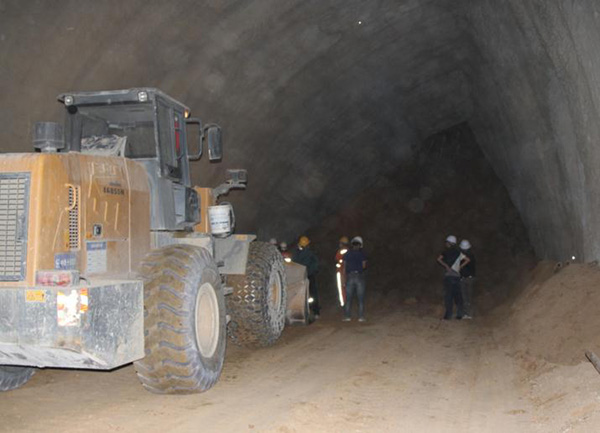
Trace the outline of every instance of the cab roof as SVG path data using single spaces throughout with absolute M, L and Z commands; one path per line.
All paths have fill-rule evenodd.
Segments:
M 83 92 L 68 92 L 60 94 L 57 99 L 68 106 L 101 105 L 156 102 L 157 97 L 165 100 L 169 103 L 178 107 L 183 111 L 191 111 L 188 107 L 160 90 L 156 88 L 143 87 L 134 88 L 119 90 L 89 91 Z

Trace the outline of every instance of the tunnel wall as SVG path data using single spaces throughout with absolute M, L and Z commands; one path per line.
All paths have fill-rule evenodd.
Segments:
M 170 1 L 34 1 L 0 0 L 0 146 L 3 151 L 31 151 L 30 131 L 36 120 L 62 120 L 62 112 L 55 95 L 72 90 L 95 90 L 147 86 L 158 87 L 192 108 L 192 115 L 223 126 L 225 152 L 222 164 L 210 164 L 205 160 L 192 164 L 194 183 L 214 187 L 223 180 L 225 168 L 248 168 L 248 190 L 232 192 L 227 199 L 235 204 L 239 232 L 258 232 L 262 238 L 295 236 L 318 223 L 378 178 L 409 160 L 412 146 L 432 133 L 463 121 L 470 113 L 469 88 L 464 69 L 468 54 L 452 12 L 446 0 L 340 0 Z
M 194 183 L 216 187 L 227 168 L 248 168 L 250 181 L 247 192 L 233 192 L 229 198 L 236 205 L 240 231 L 287 238 L 320 223 L 380 177 L 409 162 L 413 147 L 434 133 L 467 120 L 522 216 L 540 258 L 600 258 L 598 174 L 600 128 L 596 106 L 600 101 L 599 6 L 592 0 L 572 2 L 557 0 L 381 0 L 366 2 L 357 0 L 307 1 L 294 0 L 149 2 L 140 0 L 95 2 L 59 0 L 55 2 L 0 0 L 0 148 L 4 151 L 30 151 L 30 130 L 37 120 L 61 120 L 62 114 L 54 96 L 64 91 L 156 86 L 191 106 L 194 114 L 223 126 L 226 151 L 223 164 L 193 163 Z
M 600 157 L 600 128 L 598 108 L 600 100 L 600 4 L 592 0 L 575 1 L 545 0 L 522 1 L 468 0 L 458 16 L 472 44 L 470 81 L 474 108 L 470 123 L 479 142 L 496 171 L 505 184 L 527 227 L 530 238 L 540 258 L 569 259 L 573 256 L 589 260 L 600 258 L 600 197 L 599 193 Z

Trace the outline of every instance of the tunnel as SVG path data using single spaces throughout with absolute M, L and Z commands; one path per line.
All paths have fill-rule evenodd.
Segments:
M 0 394 L 0 432 L 66 431 L 365 432 L 452 432 L 456 431 L 583 432 L 600 430 L 597 317 L 600 247 L 600 199 L 598 195 L 600 72 L 600 5 L 591 0 L 336 0 L 74 1 L 0 0 L 0 150 L 4 153 L 32 152 L 33 127 L 36 121 L 63 122 L 64 109 L 55 97 L 65 92 L 155 87 L 191 108 L 193 116 L 221 127 L 224 151 L 220 163 L 203 158 L 190 164 L 192 184 L 213 188 L 224 181 L 227 169 L 247 169 L 248 185 L 221 198 L 234 206 L 237 234 L 256 234 L 258 241 L 283 240 L 293 249 L 301 236 L 307 236 L 320 264 L 316 280 L 321 316 L 308 326 L 288 327 L 273 347 L 251 350 L 228 343 L 223 373 L 214 390 L 182 398 L 147 394 L 136 382 L 131 366 L 107 372 L 42 369 L 21 389 Z M 443 320 L 443 270 L 437 260 L 449 235 L 469 240 L 478 261 L 471 320 Z M 366 323 L 344 322 L 336 288 L 335 255 L 340 237 L 362 237 L 366 259 Z

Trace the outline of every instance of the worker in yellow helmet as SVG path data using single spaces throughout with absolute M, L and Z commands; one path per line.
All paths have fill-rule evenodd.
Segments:
M 310 242 L 309 238 L 305 236 L 300 236 L 297 247 L 292 256 L 292 261 L 306 267 L 309 280 L 309 301 L 310 307 L 315 319 L 318 319 L 320 314 L 320 309 L 317 285 L 316 276 L 319 269 L 319 264 L 318 259 L 314 252 L 309 248 Z
M 346 236 L 342 236 L 339 241 L 339 247 L 337 251 L 335 256 L 336 278 L 336 284 L 338 293 L 338 297 L 339 301 L 341 307 L 344 307 L 346 300 L 346 277 L 344 267 L 344 255 L 348 252 L 349 242 L 349 238 Z

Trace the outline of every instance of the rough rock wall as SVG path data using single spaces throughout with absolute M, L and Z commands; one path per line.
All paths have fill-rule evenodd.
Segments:
M 473 52 L 470 58 L 472 91 L 474 108 L 470 123 L 483 149 L 508 189 L 528 228 L 530 238 L 540 258 L 565 259 L 596 259 L 600 257 L 600 197 L 598 193 L 600 177 L 600 127 L 598 106 L 600 101 L 600 3 L 593 0 L 568 1 L 556 0 L 467 0 L 460 13 L 463 27 L 471 36 Z
M 227 167 L 249 169 L 249 190 L 230 194 L 236 208 L 240 231 L 257 231 L 264 237 L 293 235 L 316 224 L 355 194 L 410 157 L 410 146 L 432 133 L 465 120 L 470 112 L 468 85 L 463 71 L 467 53 L 453 15 L 453 7 L 445 0 L 361 0 L 150 1 L 144 0 L 68 1 L 0 0 L 0 146 L 3 151 L 30 151 L 30 129 L 36 120 L 61 120 L 62 113 L 55 96 L 62 91 L 155 86 L 188 104 L 196 116 L 223 125 L 226 150 L 223 164 L 213 165 L 204 160 L 194 165 L 196 183 L 216 186 Z
M 194 163 L 196 183 L 216 186 L 227 167 L 247 167 L 251 178 L 248 192 L 233 192 L 230 198 L 237 207 L 241 231 L 258 231 L 262 237 L 288 237 L 315 225 L 381 176 L 410 161 L 411 147 L 435 132 L 467 120 L 521 213 L 540 258 L 600 258 L 600 194 L 596 195 L 600 165 L 598 108 L 600 102 L 599 5 L 593 0 L 399 0 L 333 0 L 177 1 L 70 1 L 0 0 L 0 146 L 3 151 L 29 151 L 31 127 L 36 120 L 59 120 L 61 115 L 55 96 L 61 91 L 132 87 L 142 85 L 159 87 L 194 108 L 194 114 L 223 126 L 227 154 L 222 164 Z
M 464 123 L 431 136 L 415 149 L 409 165 L 379 178 L 376 184 L 364 191 L 308 233 L 321 261 L 322 270 L 318 277 L 325 305 L 335 303 L 332 295 L 336 295 L 334 257 L 340 235 L 362 236 L 369 261 L 367 276 L 368 293 L 389 296 L 387 301 L 393 304 L 411 297 L 437 301 L 441 299 L 443 269 L 435 261 L 443 249 L 445 237 L 451 234 L 471 242 L 476 259 L 477 274 L 476 287 L 478 313 L 507 299 L 523 271 L 535 262 L 525 227 L 504 186 L 483 154 L 468 125 Z

